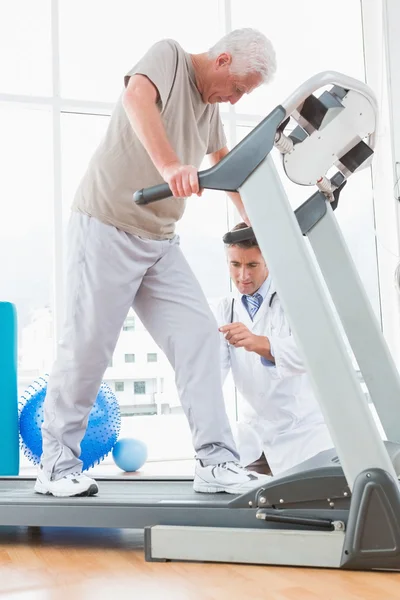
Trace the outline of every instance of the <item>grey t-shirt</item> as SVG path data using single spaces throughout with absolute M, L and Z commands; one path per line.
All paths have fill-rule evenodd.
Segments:
M 114 109 L 107 132 L 91 160 L 77 191 L 73 204 L 73 209 L 87 214 L 127 232 L 152 239 L 167 239 L 173 237 L 175 224 L 183 215 L 185 204 L 185 198 L 170 198 L 144 206 L 135 205 L 132 196 L 136 190 L 164 182 L 145 149 L 135 134 L 124 109 L 121 95 Z M 190 56 L 173 40 L 163 40 L 154 45 L 125 77 L 125 86 L 133 74 L 143 74 L 151 80 L 158 90 L 160 99 L 158 105 L 168 138 L 182 164 L 191 164 L 199 168 L 205 155 L 219 150 L 227 144 L 220 117 L 218 105 L 204 103 L 195 83 L 195 75 Z

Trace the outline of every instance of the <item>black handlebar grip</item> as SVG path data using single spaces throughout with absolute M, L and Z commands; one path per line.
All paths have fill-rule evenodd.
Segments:
M 135 203 L 141 205 L 145 205 L 168 197 L 173 195 L 168 184 L 165 183 L 136 191 L 133 196 Z
M 255 239 L 255 236 L 252 227 L 245 227 L 247 228 L 240 229 L 226 233 L 223 237 L 223 242 L 226 244 L 233 244 L 244 241 Z

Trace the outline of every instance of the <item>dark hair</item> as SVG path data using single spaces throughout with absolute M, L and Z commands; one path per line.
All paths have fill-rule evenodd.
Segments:
M 243 249 L 258 248 L 259 248 L 258 242 L 257 241 L 254 235 L 253 234 L 250 238 L 239 242 L 227 244 L 228 247 L 235 246 L 236 246 Z M 243 222 L 241 222 L 236 225 L 230 230 L 231 232 L 243 229 L 248 228 L 247 224 Z

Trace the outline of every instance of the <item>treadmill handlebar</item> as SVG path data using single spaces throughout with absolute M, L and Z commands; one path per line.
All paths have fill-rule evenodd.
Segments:
M 168 184 L 165 183 L 154 186 L 148 188 L 144 188 L 135 192 L 133 196 L 134 201 L 139 205 L 144 205 L 173 196 L 172 192 Z M 209 169 L 204 171 L 198 172 L 198 179 L 200 187 L 208 187 L 204 183 L 205 177 L 209 171 L 213 169 Z
M 306 235 L 308 232 L 325 213 L 326 198 L 319 192 L 317 192 L 295 210 L 294 213 L 297 219 L 303 235 Z M 223 243 L 227 245 L 231 245 L 250 240 L 256 240 L 252 226 L 248 226 L 237 230 L 227 232 L 223 237 Z M 333 192 L 333 200 L 329 203 L 333 211 L 337 208 L 340 194 L 347 182 L 345 179 L 340 184 L 336 181 L 338 186 Z M 316 202 L 313 207 L 309 206 L 312 201 Z M 323 205 L 321 203 L 323 199 Z
M 172 192 L 168 184 L 164 183 L 139 190 L 133 194 L 133 198 L 136 204 L 140 205 L 144 205 L 167 198 L 173 196 Z M 198 172 L 198 179 L 200 187 L 208 187 L 203 184 L 204 182 L 205 176 L 210 169 L 209 170 Z
M 165 183 L 136 191 L 133 196 L 135 203 L 139 205 L 144 205 L 172 196 L 172 193 L 168 184 Z
M 286 116 L 284 109 L 279 105 L 266 117 L 238 144 L 220 161 L 212 167 L 198 173 L 200 187 L 204 189 L 212 189 L 236 192 L 249 176 L 271 151 L 274 146 L 276 132 Z M 143 205 L 172 196 L 168 183 L 137 190 L 132 196 L 136 204 Z

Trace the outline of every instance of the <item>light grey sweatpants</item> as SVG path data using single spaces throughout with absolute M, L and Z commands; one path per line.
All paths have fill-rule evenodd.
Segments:
M 131 235 L 83 214 L 72 213 L 69 225 L 69 250 L 66 283 L 66 314 L 61 338 L 58 344 L 57 358 L 49 379 L 44 409 L 42 466 L 48 476 L 57 479 L 69 473 L 81 471 L 80 444 L 85 433 L 89 415 L 128 312 L 132 306 L 151 335 L 163 351 L 174 368 L 179 397 L 190 426 L 196 456 L 206 465 L 239 459 L 224 406 L 219 360 L 219 336 L 216 322 L 199 285 L 180 249 L 177 237 L 172 240 L 154 241 Z

